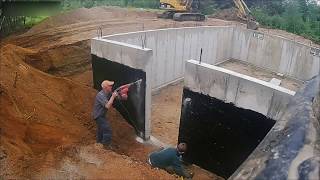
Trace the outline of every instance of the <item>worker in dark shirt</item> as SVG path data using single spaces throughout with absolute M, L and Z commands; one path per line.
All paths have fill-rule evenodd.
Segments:
M 110 108 L 113 104 L 114 100 L 118 95 L 116 91 L 112 93 L 112 87 L 114 83 L 113 81 L 104 80 L 101 84 L 102 89 L 96 96 L 94 104 L 93 113 L 93 117 L 96 122 L 97 126 L 97 130 L 96 139 L 97 143 L 100 143 L 107 147 L 109 146 L 111 142 L 112 132 L 109 121 L 108 121 L 106 117 L 106 113 Z
M 153 167 L 164 169 L 169 172 L 171 173 L 172 172 L 180 176 L 187 177 L 185 178 L 190 178 L 193 176 L 192 174 L 187 172 L 184 167 L 182 163 L 182 156 L 187 150 L 187 144 L 185 143 L 179 143 L 176 148 L 166 148 L 156 152 L 151 153 L 148 160 L 150 165 Z

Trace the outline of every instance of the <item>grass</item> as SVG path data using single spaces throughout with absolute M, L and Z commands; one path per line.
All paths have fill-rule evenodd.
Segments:
M 35 17 L 26 17 L 25 26 L 26 28 L 30 28 L 35 25 L 41 22 L 47 18 L 49 16 L 37 16 Z

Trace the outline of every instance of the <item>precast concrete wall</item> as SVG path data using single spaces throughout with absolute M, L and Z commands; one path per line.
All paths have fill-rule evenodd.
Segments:
M 177 28 L 154 30 L 120 34 L 113 35 L 92 39 L 91 50 L 92 54 L 136 69 L 140 69 L 146 72 L 146 113 L 145 117 L 147 126 L 146 131 L 150 131 L 151 91 L 158 89 L 184 77 L 186 67 L 194 70 L 195 63 L 201 59 L 202 63 L 214 65 L 230 59 L 234 59 L 244 61 L 252 64 L 256 66 L 289 76 L 301 80 L 306 80 L 319 73 L 320 69 L 320 50 L 318 49 L 283 38 L 237 27 L 199 27 Z M 280 117 L 286 104 L 294 92 L 288 90 L 257 79 L 242 75 L 237 73 L 219 69 L 218 67 L 212 66 L 216 71 L 209 70 L 211 76 L 198 75 L 196 79 L 187 73 L 186 80 L 197 84 L 190 84 L 190 87 L 199 88 L 211 96 L 226 102 L 231 102 L 240 107 L 254 110 L 276 120 Z M 195 70 L 209 71 L 203 66 L 196 66 Z M 193 63 L 188 63 L 185 67 L 185 61 L 189 59 L 194 59 Z M 151 133 L 146 132 L 147 136 Z
M 233 27 L 189 27 L 187 28 L 176 28 L 138 32 L 121 34 L 103 37 L 105 39 L 122 42 L 148 48 L 153 50 L 152 65 L 152 88 L 157 89 L 179 79 L 183 78 L 185 65 L 184 66 L 184 61 L 188 59 L 193 59 L 200 60 L 201 48 L 202 50 L 201 61 L 210 64 L 215 64 L 230 59 L 232 52 L 232 41 Z
M 194 60 L 190 60 L 186 62 L 186 68 L 184 80 L 185 86 L 194 92 L 202 93 L 218 99 L 228 103 L 232 103 L 236 106 L 241 108 L 248 109 L 258 112 L 270 118 L 275 120 L 279 119 L 286 110 L 286 106 L 295 93 L 295 92 L 279 86 L 248 76 L 216 66 L 204 63 L 199 64 L 199 62 Z
M 270 70 L 274 72 L 281 73 L 287 76 L 304 81 L 310 79 L 315 75 L 319 74 L 320 70 L 320 54 L 316 53 L 317 49 L 310 46 L 306 45 L 287 39 L 278 36 L 266 34 L 238 27 L 234 28 L 232 43 L 232 58 L 238 60 L 244 61 L 252 64 L 256 66 Z
M 148 48 L 153 50 L 152 71 L 153 75 L 152 82 L 153 89 L 163 86 L 175 80 L 183 77 L 184 71 L 184 65 L 183 61 L 190 59 L 200 60 L 201 49 L 203 50 L 201 58 L 202 62 L 210 64 L 216 64 L 229 59 L 234 59 L 247 62 L 259 67 L 263 68 L 301 80 L 305 81 L 320 73 L 320 50 L 311 46 L 299 43 L 285 38 L 256 31 L 245 29 L 241 27 L 223 27 L 201 27 L 171 28 L 167 29 L 143 31 L 130 33 L 119 34 L 102 37 L 106 39 L 117 41 Z
M 124 117 L 127 117 L 130 124 L 132 124 L 136 128 L 139 126 L 145 126 L 138 129 L 143 131 L 145 131 L 138 135 L 145 139 L 149 139 L 150 135 L 151 97 L 151 74 L 152 50 L 145 48 L 143 49 L 137 46 L 129 44 L 98 38 L 91 39 L 91 47 L 93 74 L 93 78 L 96 90 L 100 88 L 100 84 L 104 79 L 113 80 L 118 86 L 135 81 L 139 78 L 143 79 L 142 85 L 136 88 L 145 88 L 143 89 L 137 89 L 135 94 L 130 94 L 128 99 L 134 101 L 128 104 Z M 145 102 L 140 102 L 142 98 Z M 136 78 L 135 74 L 139 74 Z M 126 101 L 122 104 L 126 105 Z M 103 68 L 99 67 L 103 65 Z M 145 74 L 144 76 L 140 74 Z

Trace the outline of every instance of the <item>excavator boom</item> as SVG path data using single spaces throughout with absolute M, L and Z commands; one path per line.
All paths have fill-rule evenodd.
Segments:
M 257 30 L 259 26 L 259 24 L 252 15 L 250 10 L 244 1 L 245 0 L 233 0 L 234 3 L 238 10 L 237 15 L 240 19 L 245 20 L 247 23 L 247 28 L 250 29 Z

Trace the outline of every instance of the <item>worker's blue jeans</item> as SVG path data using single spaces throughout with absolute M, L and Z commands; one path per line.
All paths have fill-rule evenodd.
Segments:
M 105 145 L 109 145 L 111 143 L 112 131 L 109 123 L 106 119 L 105 117 L 97 117 L 99 118 L 95 119 L 97 126 L 97 130 L 96 137 L 97 143 L 100 143 Z

